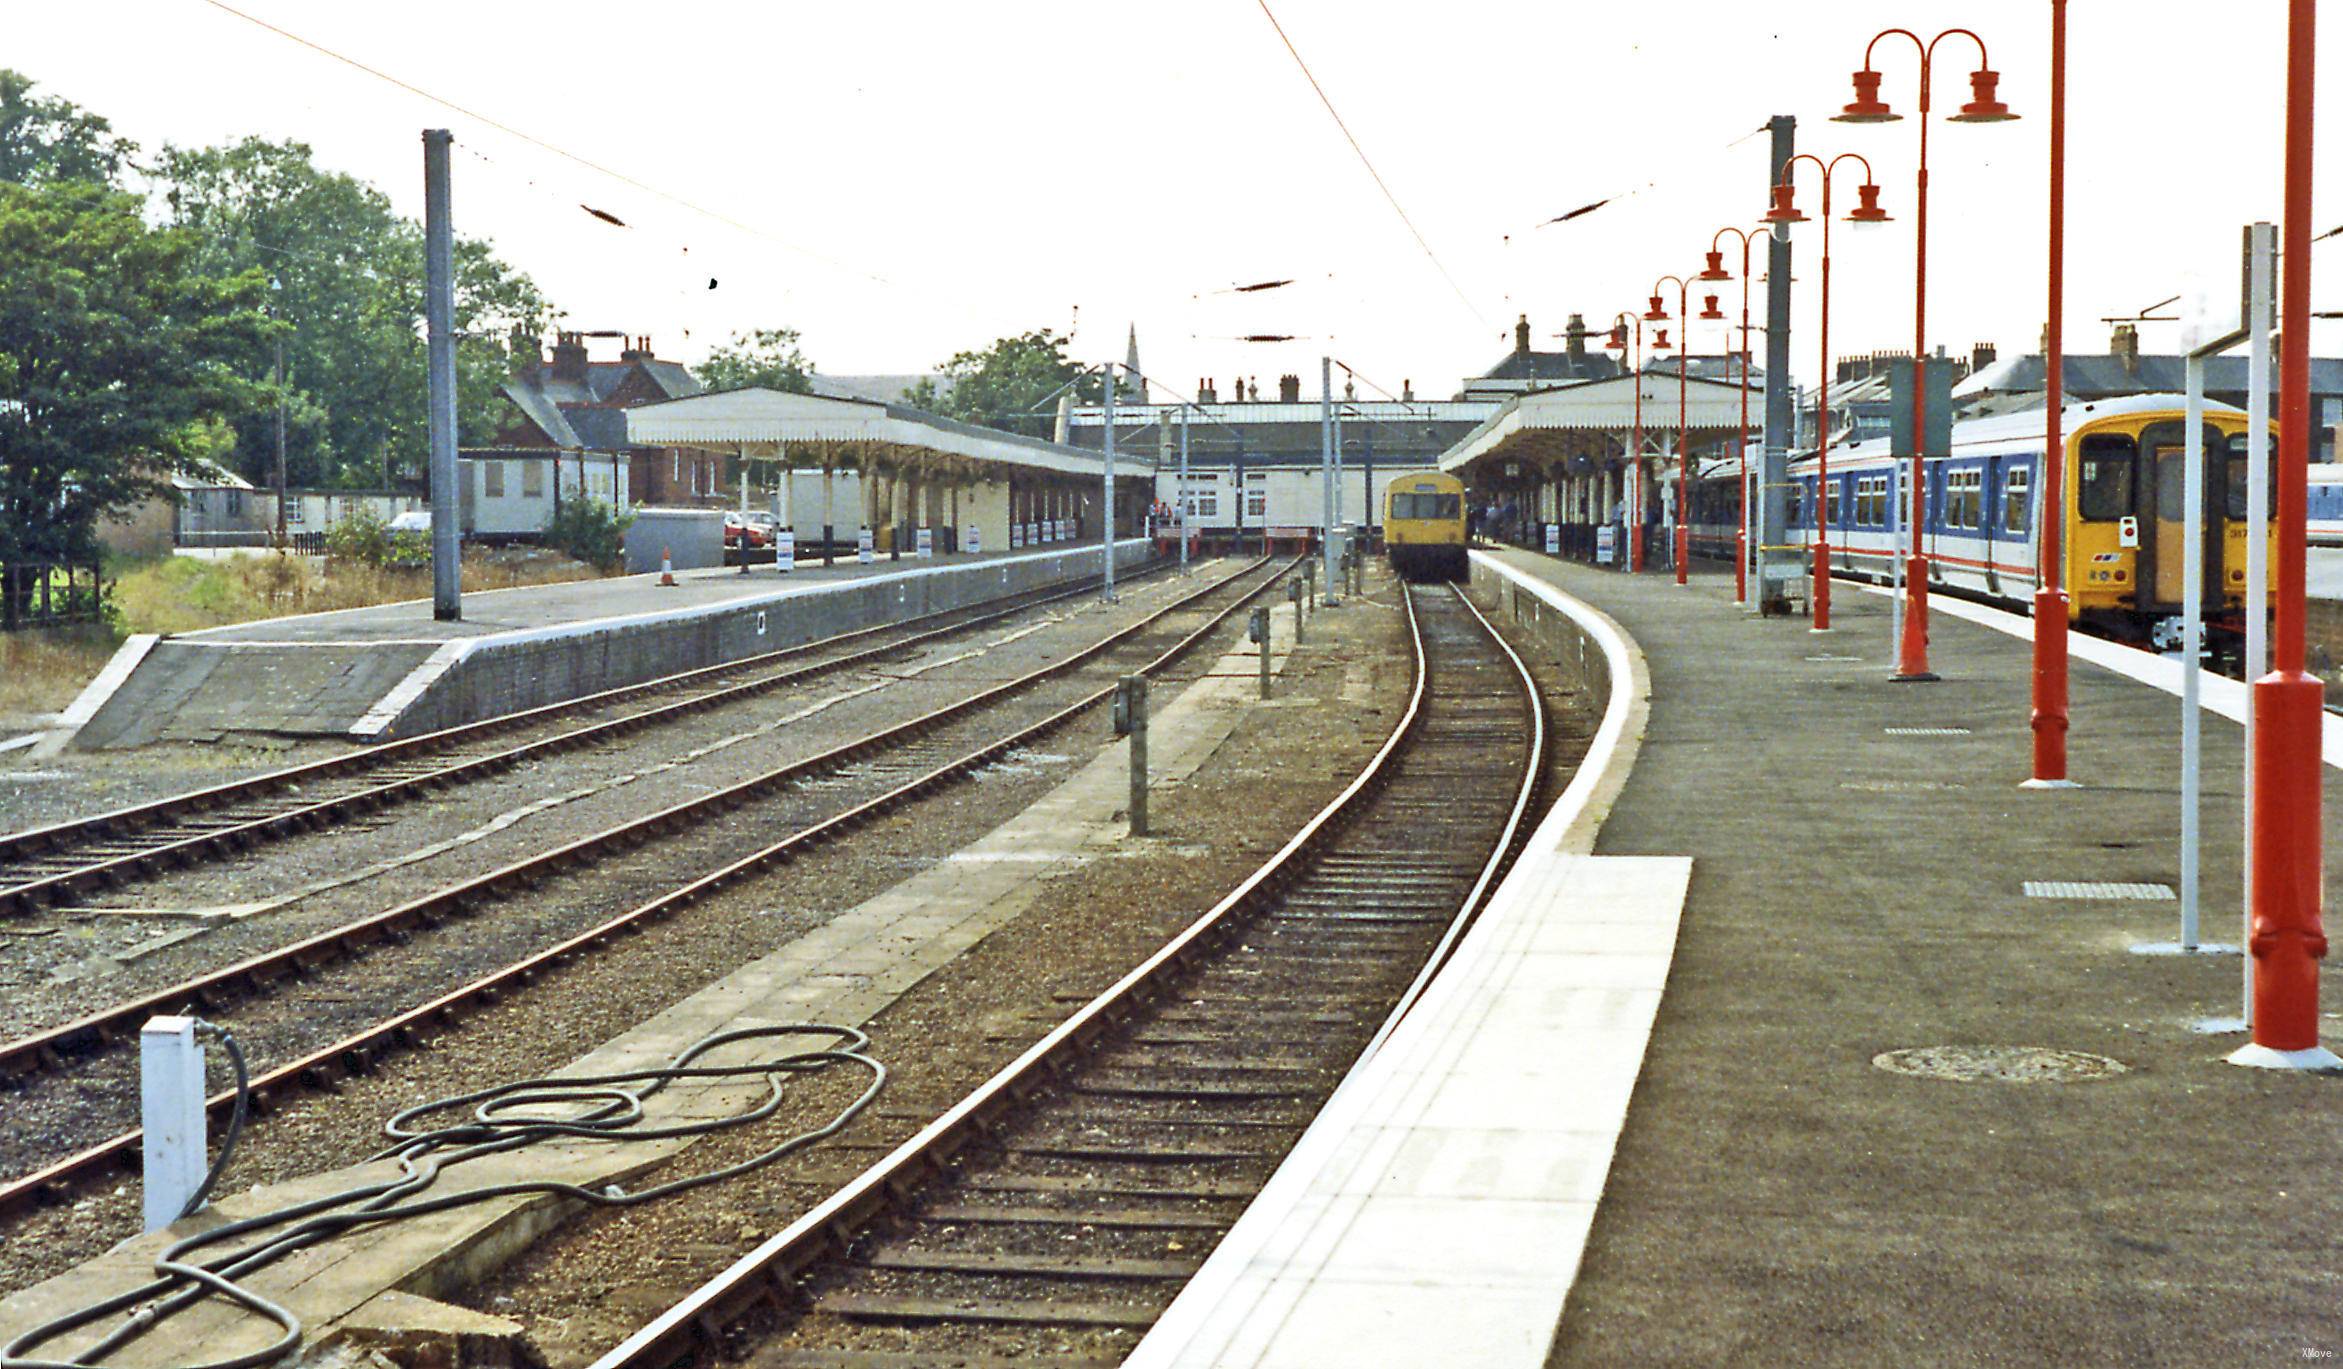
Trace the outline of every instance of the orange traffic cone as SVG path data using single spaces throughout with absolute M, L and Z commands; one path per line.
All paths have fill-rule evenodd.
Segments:
M 671 553 L 670 548 L 663 545 L 662 550 L 662 567 L 658 584 L 663 587 L 674 587 L 677 583 L 672 572 Z

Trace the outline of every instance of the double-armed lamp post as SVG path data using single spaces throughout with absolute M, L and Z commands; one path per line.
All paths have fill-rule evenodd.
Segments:
M 1916 185 L 1916 245 L 1914 335 L 1912 351 L 1910 543 L 1905 574 L 1907 589 L 1900 653 L 1894 678 L 1903 681 L 1931 681 L 1939 678 L 1929 670 L 1927 642 L 1927 561 L 1921 536 L 1927 520 L 1924 463 L 1927 406 L 1925 322 L 1929 199 L 1928 136 L 1934 52 L 1947 37 L 1963 37 L 1977 45 L 1980 66 L 1970 74 L 1971 98 L 1947 121 L 1958 123 L 2001 123 L 2017 118 L 1995 95 L 1999 74 L 1991 69 L 1983 40 L 1967 28 L 1949 28 L 1926 40 L 1910 30 L 1892 27 L 1875 35 L 1865 49 L 1864 67 L 1852 75 L 1855 97 L 1833 121 L 1852 123 L 1884 123 L 1903 117 L 1878 97 L 1883 74 L 1872 69 L 1872 54 L 1881 40 L 1896 36 L 1911 40 L 1919 56 L 1918 105 L 1919 146 Z
M 1688 309 L 1689 282 L 1685 278 L 1671 274 L 1656 279 L 1643 320 L 1658 323 L 1670 321 L 1660 291 L 1671 282 L 1679 289 L 1678 314 L 1682 319 L 1686 337 L 1678 355 L 1679 395 L 1679 424 L 1677 434 L 1678 461 L 1673 544 L 1675 582 L 1680 588 L 1688 584 L 1689 540 L 1689 515 L 1687 469 L 1689 462 L 1687 378 L 1691 353 L 1689 328 L 1693 318 Z M 1706 296 L 1706 307 L 1699 319 L 1722 321 L 1725 317 L 1717 308 L 1715 295 Z
M 1739 463 L 1740 507 L 1736 540 L 1735 603 L 1747 603 L 1747 575 L 1749 563 L 1749 516 L 1753 498 L 1747 455 L 1749 428 L 1748 404 L 1750 343 L 1749 304 L 1752 233 L 1730 224 L 1714 233 L 1705 268 L 1695 279 L 1704 282 L 1725 282 L 1734 278 L 1723 266 L 1723 251 L 1716 246 L 1728 233 L 1738 238 L 1741 246 L 1741 297 L 1739 362 L 1740 406 L 1740 432 L 1736 450 Z M 1715 313 L 1715 297 L 1710 296 L 1709 313 Z
M 1646 566 L 1644 519 L 1647 500 L 1642 481 L 1643 422 L 1642 413 L 1642 390 L 1643 368 L 1647 353 L 1643 330 L 1644 316 L 1624 310 L 1616 316 L 1607 340 L 1608 349 L 1621 353 L 1635 384 L 1633 433 L 1627 467 L 1627 490 L 1629 558 L 1630 571 L 1640 573 Z M 1648 350 L 1663 351 L 1669 350 L 1666 328 L 1657 329 Z M 1629 327 L 1633 327 L 1631 355 Z
M 1830 226 L 1831 220 L 1831 183 L 1837 167 L 1850 160 L 1861 164 L 1865 179 L 1859 187 L 1859 206 L 1846 216 L 1848 222 L 1859 225 L 1883 224 L 1891 220 L 1878 203 L 1879 192 L 1869 160 L 1856 153 L 1842 153 L 1826 161 L 1813 154 L 1799 154 L 1785 163 L 1764 221 L 1785 232 L 1788 226 L 1808 219 L 1794 204 L 1794 176 L 1800 162 L 1812 163 L 1821 174 L 1822 238 L 1820 289 L 1820 365 L 1816 393 L 1817 431 L 1817 479 L 1814 504 L 1816 535 L 1813 557 L 1812 631 L 1830 631 L 1829 472 L 1831 355 L 1829 337 L 1831 286 Z

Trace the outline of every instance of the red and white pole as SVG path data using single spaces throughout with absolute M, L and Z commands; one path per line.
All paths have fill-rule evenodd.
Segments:
M 2255 725 L 2250 956 L 2253 963 L 2253 1042 L 2229 1057 L 2235 1063 L 2273 1068 L 2343 1069 L 2343 1061 L 2318 1043 L 2318 963 L 2328 950 L 2322 924 L 2322 780 L 2323 684 L 2306 670 L 2305 597 L 2307 470 L 2311 441 L 2309 390 L 2314 32 L 2315 0 L 2289 0 L 2280 372 L 2280 439 L 2275 514 L 2277 522 L 2276 605 L 2272 637 L 2272 671 L 2252 684 Z
M 2068 636 L 2070 607 L 2063 583 L 2064 483 L 2065 449 L 2062 429 L 2066 0 L 2051 0 L 2052 18 L 2050 84 L 2048 263 L 2048 294 L 2045 339 L 2045 436 L 2036 595 L 2033 602 L 2032 773 L 2024 788 L 2069 788 L 2066 741 L 2069 728 Z

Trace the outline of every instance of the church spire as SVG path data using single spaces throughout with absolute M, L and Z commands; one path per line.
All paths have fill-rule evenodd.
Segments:
M 1149 402 L 1139 352 L 1134 321 L 1130 326 L 1126 350 L 1124 383 L 1126 396 L 1133 402 L 1143 404 Z

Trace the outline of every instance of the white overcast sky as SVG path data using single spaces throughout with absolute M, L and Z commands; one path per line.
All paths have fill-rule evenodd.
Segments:
M 576 327 L 651 334 L 660 353 L 693 361 L 735 329 L 793 325 L 822 370 L 910 372 L 1009 332 L 1074 324 L 1082 357 L 1117 358 L 1135 321 L 1147 369 L 1183 392 L 1199 377 L 1314 375 L 1328 350 L 1380 384 L 1440 397 L 1502 354 L 1523 311 L 1546 348 L 1572 310 L 1597 323 L 1642 300 L 1656 274 L 1697 269 L 1712 230 L 1763 210 L 1764 138 L 1740 140 L 1776 112 L 1799 117 L 1799 150 L 1869 155 L 1896 225 L 1834 235 L 1834 345 L 1842 353 L 1910 345 L 1915 124 L 1831 125 L 1870 34 L 1894 22 L 1931 32 L 1958 17 L 1983 35 L 2019 123 L 1932 127 L 1931 344 L 2032 350 L 2044 315 L 2047 0 L 1629 4 L 1271 0 L 1288 33 L 1461 290 L 1452 290 L 1376 190 L 1252 0 L 1109 4 L 1024 0 L 809 3 L 236 0 L 238 7 L 710 212 L 700 213 L 542 150 L 194 0 L 82 0 L 12 9 L 4 60 L 150 146 L 258 136 L 307 140 L 323 165 L 367 179 L 420 218 L 420 129 L 453 128 L 456 223 L 536 278 Z M 2104 323 L 2178 291 L 2187 277 L 2232 273 L 2240 223 L 2279 216 L 2285 28 L 2279 1 L 2073 0 L 2070 39 L 2069 350 L 2103 350 Z M 2318 229 L 2343 221 L 2343 57 L 2327 27 Z M 1800 228 L 1794 370 L 1812 377 L 1816 229 Z M 1950 38 L 1939 49 L 1938 108 L 1964 100 L 1974 48 Z M 1880 47 L 1888 100 L 1910 112 L 1917 76 L 1909 44 Z M 2319 247 L 2317 308 L 2343 308 L 2343 238 Z M 1634 195 L 1566 226 L 1535 225 L 1587 200 Z M 1251 297 L 1210 292 L 1278 276 L 1298 284 Z M 2175 325 L 2147 325 L 2148 350 L 2173 350 Z M 1254 332 L 1301 334 L 1289 345 L 1227 341 Z M 613 229 L 577 209 L 583 201 L 628 221 Z

